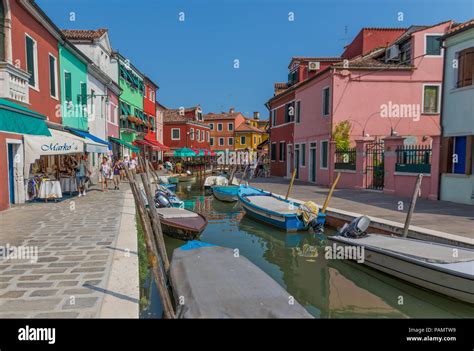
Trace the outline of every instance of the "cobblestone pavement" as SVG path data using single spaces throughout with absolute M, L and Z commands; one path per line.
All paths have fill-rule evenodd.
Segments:
M 122 184 L 120 191 L 109 190 L 106 194 L 92 188 L 85 197 L 72 197 L 61 202 L 33 203 L 14 207 L 10 210 L 0 213 L 0 247 L 10 246 L 37 247 L 38 257 L 36 262 L 26 259 L 0 258 L 0 318 L 89 318 L 98 316 L 107 284 L 114 250 L 113 248 L 119 231 L 121 210 L 128 185 Z

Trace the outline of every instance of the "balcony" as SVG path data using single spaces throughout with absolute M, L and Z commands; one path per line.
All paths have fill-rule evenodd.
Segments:
M 4 98 L 9 99 L 25 104 L 29 104 L 29 86 L 28 82 L 30 74 L 22 70 L 7 62 L 0 62 L 0 98 Z

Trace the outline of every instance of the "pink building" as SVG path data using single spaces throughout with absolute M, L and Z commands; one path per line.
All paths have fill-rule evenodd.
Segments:
M 408 195 L 412 189 L 418 167 L 403 167 L 406 159 L 433 159 L 431 172 L 427 169 L 421 195 L 434 200 L 438 196 L 438 167 L 435 158 L 439 158 L 440 114 L 441 91 L 443 72 L 443 50 L 438 39 L 453 25 L 451 20 L 432 26 L 413 26 L 404 31 L 385 29 L 371 31 L 382 36 L 380 40 L 364 35 L 365 28 L 345 50 L 342 61 L 334 63 L 295 85 L 291 86 L 281 94 L 295 94 L 298 117 L 294 122 L 293 161 L 298 170 L 298 179 L 328 186 L 335 179 L 336 169 L 343 174 L 338 187 L 372 188 L 393 194 Z M 349 139 L 351 150 L 336 153 L 336 144 L 333 132 L 342 123 L 349 124 Z M 419 147 L 416 151 L 403 151 L 408 145 Z M 423 149 L 432 145 L 432 153 Z M 366 37 L 372 41 L 368 44 L 364 43 Z M 373 47 L 382 43 L 382 47 Z

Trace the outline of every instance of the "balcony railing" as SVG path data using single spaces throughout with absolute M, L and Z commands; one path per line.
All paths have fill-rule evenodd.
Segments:
M 29 102 L 29 87 L 28 82 L 30 74 L 22 70 L 7 62 L 0 62 L 0 98 L 5 98 L 9 99 L 14 100 L 21 103 L 28 104 Z

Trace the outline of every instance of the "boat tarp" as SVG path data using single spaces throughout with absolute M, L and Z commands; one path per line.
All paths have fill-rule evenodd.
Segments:
M 257 206 L 277 213 L 286 214 L 296 214 L 298 207 L 289 203 L 271 196 L 250 196 L 246 198 L 248 201 Z
M 175 296 L 179 296 L 185 302 L 178 305 L 177 314 L 179 318 L 312 318 L 312 316 L 275 281 L 246 258 L 240 255 L 236 257 L 233 249 L 216 246 L 211 246 L 192 249 L 180 248 L 174 250 L 170 268 L 171 282 Z
M 356 245 L 361 245 L 404 255 L 417 259 L 433 263 L 454 263 L 470 261 L 474 261 L 474 250 L 465 249 L 457 247 L 430 242 L 377 234 L 370 234 L 362 238 L 355 239 L 343 237 L 336 237 L 345 242 Z

